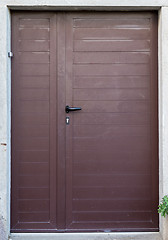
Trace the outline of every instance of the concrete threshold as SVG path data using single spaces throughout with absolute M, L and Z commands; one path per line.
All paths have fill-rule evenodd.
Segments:
M 161 234 L 159 233 L 149 233 L 151 232 L 143 233 L 145 232 L 139 233 L 132 233 L 127 232 L 129 233 L 13 233 L 10 235 L 9 240 L 162 240 Z

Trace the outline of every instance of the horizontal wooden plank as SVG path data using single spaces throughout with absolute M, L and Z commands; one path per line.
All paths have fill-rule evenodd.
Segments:
M 123 165 L 132 164 L 136 165 L 139 161 L 142 164 L 152 161 L 150 159 L 150 151 L 142 151 L 142 149 L 134 149 L 134 151 L 131 150 L 126 148 L 121 148 L 120 152 L 116 147 L 118 145 L 110 141 L 109 146 L 111 143 L 111 148 L 110 148 L 106 151 L 102 151 L 99 147 L 97 151 L 92 150 L 92 151 L 87 150 L 89 151 L 76 150 L 76 147 L 73 153 L 73 160 L 74 164 L 78 164 L 79 165 L 83 163 L 86 165 L 90 163 L 89 162 L 96 165 L 97 164 L 105 164 L 109 164 L 110 161 L 112 165 L 114 165 L 119 166 L 121 163 L 121 168 L 123 168 Z M 147 145 L 147 139 L 146 141 L 144 137 L 139 143 L 137 139 L 136 140 L 136 144 L 140 143 L 144 141 L 144 146 Z M 93 144 L 96 145 L 96 141 L 91 141 L 89 138 L 89 144 L 93 146 Z M 82 141 L 78 138 L 80 144 L 85 144 L 86 141 Z M 114 168 L 113 170 L 107 168 L 107 171 L 116 171 L 118 170 Z M 135 138 L 131 139 L 130 140 L 130 145 L 131 145 L 134 139 Z M 114 151 L 113 147 L 113 143 L 116 149 Z M 136 164 L 135 159 L 137 159 L 137 163 Z M 131 169 L 130 167 L 130 171 L 132 171 Z M 128 146 L 128 144 L 125 145 Z M 127 159 L 127 161 L 124 160 Z
M 19 187 L 28 188 L 36 188 L 49 187 L 49 177 L 50 176 L 46 175 L 41 176 L 38 175 L 34 176 L 19 176 L 18 179 L 19 183 Z
M 38 222 L 38 223 L 42 222 L 42 223 L 46 222 L 48 223 L 50 219 L 50 215 L 49 212 L 40 212 L 36 213 L 38 212 L 28 213 L 29 212 L 25 213 L 20 213 L 18 214 L 18 218 L 20 223 L 31 222 L 35 223 Z
M 82 100 L 89 101 L 93 100 L 104 101 L 116 100 L 114 101 L 124 100 L 128 101 L 129 100 L 143 100 L 141 101 L 148 100 L 149 98 L 149 90 L 147 89 L 106 89 L 74 89 L 73 92 L 75 101 L 77 100 L 81 101 Z
M 25 125 L 28 124 L 35 124 L 37 125 L 44 124 L 48 125 L 49 123 L 49 113 L 39 113 L 23 112 L 18 112 L 17 115 L 18 113 L 18 118 L 17 123 L 20 124 L 24 123 Z
M 99 174 L 100 172 L 103 174 L 109 174 L 113 173 L 114 170 L 123 173 L 125 169 L 125 171 L 129 171 L 131 168 L 132 172 L 141 172 L 148 173 L 150 172 L 151 162 L 149 158 L 141 159 L 143 158 L 138 158 L 138 160 L 141 160 L 141 163 L 136 163 L 136 158 L 132 159 L 129 159 L 126 164 L 126 156 L 125 159 L 119 159 L 118 156 L 114 156 L 112 155 L 107 158 L 103 159 L 104 158 L 100 159 L 100 158 L 96 161 L 92 160 L 92 158 L 89 162 L 89 160 L 85 158 L 86 159 L 85 162 L 80 160 L 80 157 L 78 158 L 78 162 L 76 161 L 73 168 L 74 173 L 87 174 Z M 85 155 L 84 151 L 83 150 L 82 154 Z
M 139 221 L 133 222 L 135 221 L 125 222 L 124 221 L 122 222 L 118 221 L 114 222 L 91 222 L 77 222 L 73 221 L 67 228 L 69 230 L 74 232 L 78 232 L 77 231 L 76 229 L 80 229 L 80 231 L 85 232 L 89 232 L 87 231 L 94 232 L 105 232 L 104 228 L 105 230 L 106 228 L 106 233 L 111 232 L 119 232 L 117 231 L 124 232 L 146 232 L 144 231 L 153 232 L 158 232 L 159 230 L 159 228 L 153 226 L 153 222 L 152 221 L 148 221 L 142 222 L 144 221 Z
M 89 39 L 93 39 L 91 40 L 97 39 L 108 40 L 106 39 L 121 40 L 145 40 L 150 39 L 150 29 L 133 28 L 131 29 L 128 28 L 124 29 L 114 29 L 116 28 L 111 29 L 107 28 L 108 29 L 96 28 L 85 28 L 79 29 L 81 28 L 76 28 L 74 31 L 73 36 L 75 40 L 77 40 L 84 39 L 82 40 Z
M 151 201 L 149 200 L 109 200 L 73 200 L 73 211 L 150 211 L 151 209 Z
M 85 146 L 86 150 L 85 151 L 79 150 L 73 151 L 73 170 L 74 174 L 97 174 L 101 173 L 104 174 L 109 174 L 117 172 L 118 173 L 125 174 L 125 170 L 126 171 L 130 173 L 135 173 L 139 174 L 144 173 L 149 173 L 150 171 L 151 165 L 150 150 L 148 149 L 144 149 L 147 148 L 144 143 L 141 147 L 141 149 L 134 149 L 134 153 L 125 148 L 120 147 L 120 148 L 116 146 L 116 144 L 111 143 L 111 148 L 110 150 L 102 147 L 96 151 L 95 150 L 96 147 L 92 147 L 93 150 L 89 149 Z M 102 154 L 102 149 L 106 150 L 105 151 L 104 150 Z M 132 147 L 133 149 L 134 147 L 135 143 Z M 148 143 L 148 148 L 150 147 Z M 145 148 L 142 150 L 143 146 Z M 99 146 L 98 144 L 97 149 Z
M 17 53 L 19 54 L 19 63 L 32 63 L 30 64 L 37 63 L 49 63 L 49 52 L 21 52 Z
M 27 162 L 23 162 L 19 164 L 19 175 L 49 175 L 49 163 L 44 163 L 40 162 L 40 163 Z
M 149 63 L 150 52 L 109 52 L 74 52 L 73 57 L 73 62 L 77 64 L 88 63 L 88 64 L 101 63 L 128 63 Z
M 31 229 L 33 232 L 33 230 L 36 231 L 38 229 L 43 231 L 44 227 L 45 229 L 49 229 L 51 232 L 53 228 L 53 225 L 49 222 L 51 221 L 46 221 L 48 222 L 34 222 L 36 223 L 32 222 L 18 222 L 14 230 L 14 228 L 11 228 L 11 232 L 18 231 L 19 232 L 18 228 L 19 229 Z M 20 232 L 23 232 L 23 230 L 20 230 Z M 17 226 L 17 230 L 16 229 Z
M 104 157 L 101 149 L 96 152 L 95 153 L 93 149 L 92 151 L 86 150 L 85 152 L 81 150 L 77 150 L 73 152 L 73 162 L 76 167 L 77 167 L 81 164 L 85 165 L 86 168 L 87 164 L 95 166 L 97 164 L 103 164 L 107 167 L 105 172 L 102 170 L 106 168 L 105 167 L 101 170 L 103 174 L 113 173 L 113 171 L 117 171 L 121 172 L 126 168 L 129 172 L 129 167 L 125 166 L 128 165 L 133 167 L 131 168 L 130 169 L 131 173 L 135 171 L 139 171 L 143 173 L 148 173 L 148 170 L 144 171 L 143 169 L 145 169 L 144 166 L 149 166 L 150 162 L 151 162 L 150 157 L 150 151 L 144 151 L 136 149 L 132 152 L 125 149 L 123 150 L 114 149 L 113 145 L 111 149 L 104 152 Z M 78 173 L 78 171 L 74 169 L 75 173 Z M 88 173 L 83 169 L 83 173 Z M 108 167 L 111 163 L 111 167 L 109 169 Z M 138 168 L 139 167 L 141 163 L 141 168 Z M 124 160 L 127 159 L 127 161 Z M 138 166 L 135 165 L 138 164 Z M 140 163 L 137 162 L 139 161 Z
M 49 40 L 50 36 L 50 32 L 49 30 L 51 29 L 47 28 L 44 29 L 40 28 L 35 29 L 33 28 L 20 28 L 19 31 L 18 39 L 22 40 L 26 39 L 24 40 Z
M 99 174 L 100 172 L 103 174 L 109 174 L 113 172 L 114 170 L 123 172 L 124 170 L 127 171 L 132 170 L 132 172 L 142 172 L 149 173 L 150 171 L 151 166 L 151 162 L 149 158 L 145 158 L 143 159 L 139 157 L 126 160 L 126 156 L 120 160 L 118 156 L 113 156 L 112 153 L 110 157 L 109 155 L 108 158 L 97 159 L 97 161 L 95 161 L 91 158 L 90 162 L 89 159 L 85 158 L 85 162 L 81 160 L 79 155 L 78 159 L 79 160 L 74 163 L 74 165 L 73 169 L 74 173 L 78 173 L 83 174 L 81 173 L 95 174 Z M 85 156 L 85 153 L 86 152 L 83 151 L 79 152 Z M 141 162 L 136 163 L 139 159 Z M 116 149 L 112 148 L 114 152 L 115 150 Z M 100 151 L 97 152 L 100 153 Z
M 16 138 L 15 138 L 17 150 L 31 150 L 29 151 L 34 150 L 49 150 L 49 138 L 47 137 L 41 138 L 43 137 L 37 138 L 32 138 L 18 137 L 16 141 Z
M 149 19 L 153 17 L 153 13 L 149 12 L 129 12 L 129 13 L 126 11 L 112 11 L 114 12 L 108 11 L 103 11 L 105 12 L 99 11 L 92 11 L 88 12 L 82 12 L 77 14 L 77 12 L 73 17 L 73 19 L 91 19 L 89 20 L 101 19 L 102 20 L 115 19 L 118 21 L 118 19 L 123 19 L 121 20 L 128 19 L 132 19 L 134 23 L 134 19 Z
M 24 28 L 49 28 L 50 21 L 49 18 L 41 18 L 40 20 L 40 16 L 39 18 L 20 18 L 19 21 L 19 27 Z
M 109 51 L 107 52 L 112 51 L 118 52 L 123 51 L 129 52 L 127 51 L 137 51 L 135 52 L 144 51 L 150 51 L 150 41 L 148 40 L 74 40 L 74 51 Z
M 21 123 L 20 125 L 20 122 L 18 127 L 17 125 L 17 133 L 18 137 L 26 137 L 24 138 L 29 137 L 49 137 L 49 125 L 43 125 L 37 124 L 39 125 L 35 124 L 36 125 Z
M 97 199 L 113 199 L 115 200 L 123 198 L 124 199 L 134 199 L 135 197 L 139 199 L 150 199 L 151 195 L 151 191 L 150 187 L 139 187 L 135 186 L 135 187 L 130 186 L 124 187 L 116 187 L 109 186 L 105 187 L 99 187 L 95 188 L 93 187 L 80 188 L 74 187 L 73 190 L 73 199 Z
M 112 139 L 112 135 L 110 140 L 110 138 L 104 138 L 100 136 L 102 136 L 100 133 L 99 140 L 100 141 L 97 141 L 97 137 L 94 138 L 93 136 L 89 138 L 88 137 L 84 138 L 85 137 L 81 138 L 82 137 L 73 138 L 73 146 L 75 150 L 86 151 L 101 151 L 102 147 L 104 150 L 104 151 L 108 151 L 110 149 L 112 150 L 119 149 L 123 151 L 127 150 L 128 148 L 130 149 L 134 149 L 134 151 L 138 150 L 145 151 L 149 150 L 150 138 L 150 136 L 138 136 L 130 135 L 129 138 L 129 142 L 128 140 L 128 136 L 117 136 L 115 135 Z
M 24 51 L 22 52 L 28 51 L 33 52 L 31 51 L 44 52 L 49 51 L 50 45 L 50 44 L 49 40 L 19 40 L 18 43 L 18 51 Z
M 138 100 L 130 101 L 118 101 L 98 101 L 98 103 L 94 101 L 80 101 L 74 100 L 76 101 L 73 101 L 74 106 L 78 106 L 82 107 L 82 112 L 100 113 L 111 112 L 124 113 L 128 112 L 135 113 L 139 113 L 137 112 L 144 113 L 149 112 L 150 107 L 148 101 L 136 101 Z
M 127 16 L 118 18 L 115 19 L 114 17 L 112 18 L 108 17 L 101 19 L 97 17 L 90 19 L 92 18 L 75 18 L 73 21 L 73 27 L 78 28 L 109 28 L 107 29 L 114 28 L 149 28 L 150 26 L 150 20 L 151 19 L 147 18 L 138 19 L 134 17 L 130 19 L 128 18 L 128 14 Z
M 150 68 L 148 64 L 100 64 L 86 64 L 84 65 L 74 65 L 73 70 L 75 76 L 83 76 L 81 75 L 88 76 L 93 76 L 99 75 L 99 76 L 103 75 L 108 76 L 122 75 L 126 76 L 131 75 L 139 76 L 148 75 L 150 74 Z
M 81 112 L 80 114 L 76 114 L 74 117 L 74 119 L 73 123 L 78 125 L 89 124 L 104 124 L 127 125 L 132 125 L 130 124 L 137 125 L 145 125 L 150 123 L 150 115 L 146 113 L 143 114 L 143 115 L 140 113 L 105 113 L 83 113 Z
M 111 140 L 115 138 L 113 137 L 126 136 L 128 137 L 133 136 L 149 136 L 150 130 L 148 126 L 125 126 L 101 125 L 96 125 L 92 124 L 94 125 L 75 125 L 73 128 L 73 136 L 75 137 L 90 138 L 94 138 L 99 137 L 99 139 L 107 139 Z
M 75 222 L 80 222 L 84 221 L 89 222 L 98 222 L 109 221 L 114 222 L 118 221 L 120 222 L 125 221 L 123 222 L 138 221 L 150 221 L 151 219 L 151 212 L 74 212 L 73 214 L 73 218 Z
M 73 83 L 73 88 L 106 88 L 123 89 L 128 89 L 145 88 L 149 88 L 150 82 L 150 76 L 123 76 L 117 77 L 119 76 L 102 77 L 96 76 L 98 77 L 91 77 L 89 76 L 87 77 L 78 76 L 74 78 Z
M 29 200 L 25 199 L 27 200 L 19 200 L 18 203 L 18 208 L 19 212 L 28 212 L 39 211 L 37 212 L 45 211 L 49 211 L 49 200 L 39 200 L 41 199 L 35 200 Z
M 40 100 L 45 101 L 49 100 L 49 89 L 20 89 L 19 94 L 19 99 L 20 101 L 27 100 Z
M 150 186 L 151 182 L 151 175 L 149 174 L 133 174 L 129 175 L 125 174 L 126 175 L 121 174 L 117 175 L 117 174 L 90 174 L 82 175 L 84 174 L 80 174 L 73 176 L 73 186 L 78 187 L 105 187 L 109 185 L 114 187 L 127 186 Z
M 96 76 L 98 77 L 92 76 L 93 77 L 87 76 L 84 77 L 80 76 L 76 76 L 73 80 L 73 88 L 106 88 L 123 89 L 121 88 L 128 89 L 145 88 L 149 88 L 150 82 L 150 76 L 118 76 L 102 77 Z
M 49 76 L 20 76 L 19 79 L 19 84 L 20 88 L 30 88 L 34 89 L 39 88 L 39 89 L 48 88 L 49 90 Z
M 49 64 L 19 64 L 19 74 L 22 76 L 48 76 L 50 72 L 49 68 Z
M 38 113 L 48 113 L 49 111 L 49 101 L 21 101 L 19 104 L 19 112 L 34 113 L 36 113 L 38 116 Z
M 18 191 L 18 197 L 20 200 L 23 199 L 49 199 L 49 188 L 19 188 Z
M 49 151 L 45 150 L 24 150 L 23 152 L 22 148 L 20 151 L 16 151 L 16 156 L 18 160 L 18 162 L 30 162 L 28 163 L 33 162 L 49 162 Z

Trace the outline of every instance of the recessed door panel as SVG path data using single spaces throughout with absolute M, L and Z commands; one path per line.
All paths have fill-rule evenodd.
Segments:
M 52 13 L 14 13 L 12 19 L 12 48 L 14 55 L 12 62 L 12 212 L 11 225 L 12 231 L 38 231 L 42 229 L 56 229 L 56 206 L 57 202 L 56 191 L 56 164 L 57 160 L 56 139 L 57 100 L 56 62 L 56 55 L 57 51 L 56 46 L 57 40 L 56 36 L 57 16 Z
M 157 46 L 155 42 L 157 38 L 155 27 L 156 22 L 155 15 L 150 14 L 106 13 L 97 13 L 95 14 L 72 14 L 66 17 L 66 33 L 68 37 L 66 44 L 66 103 L 76 107 L 81 107 L 82 111 L 69 113 L 71 124 L 66 126 L 67 132 L 66 139 L 67 143 L 66 164 L 66 174 L 67 178 L 66 197 L 67 228 L 71 230 L 92 231 L 141 231 L 153 230 L 157 228 L 158 221 L 157 212 L 157 190 L 154 185 L 158 182 L 157 171 L 157 163 L 158 159 L 157 150 L 157 76 L 156 72 L 157 66 L 156 56 Z M 136 26 L 133 24 L 136 17 Z

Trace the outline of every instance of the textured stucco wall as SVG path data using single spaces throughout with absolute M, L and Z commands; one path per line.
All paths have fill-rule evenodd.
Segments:
M 8 22 L 8 9 L 0 4 L 0 239 L 5 240 L 9 230 L 9 187 L 10 183 L 9 164 L 9 135 L 10 125 L 9 123 L 10 119 L 8 116 L 8 105 L 10 98 L 8 98 L 8 83 L 10 70 L 8 69 L 10 65 L 10 61 L 8 59 L 6 51 L 8 50 L 8 41 L 10 41 L 10 35 L 7 34 Z
M 89 9 L 124 10 L 141 10 L 146 9 L 150 10 L 155 9 L 160 9 L 159 20 L 159 141 L 160 183 L 160 199 L 163 195 L 168 194 L 168 95 L 167 91 L 168 87 L 168 0 L 87 0 L 0 0 L 0 240 L 7 240 L 10 234 L 10 152 L 10 91 L 11 87 L 10 80 L 10 76 L 11 72 L 10 67 L 10 60 L 7 55 L 10 50 L 10 9 L 39 9 L 44 10 L 53 9 L 62 9 L 66 8 L 67 10 Z M 37 240 L 49 239 L 68 240 L 87 240 L 92 239 L 96 240 L 111 239 L 115 240 L 116 239 L 141 239 L 145 240 L 149 239 L 154 240 L 159 239 L 168 240 L 168 218 L 164 219 L 160 217 L 160 226 L 161 232 L 152 234 L 149 233 L 113 234 L 52 234 L 48 235 L 44 234 L 38 234 L 34 235 L 30 234 L 15 234 L 11 235 L 11 239 L 22 240 L 30 240 L 28 239 Z
M 73 6 L 101 6 L 99 7 L 108 6 L 120 6 L 118 7 L 125 6 L 134 6 L 141 7 L 145 6 L 148 7 L 168 6 L 168 1 L 166 0 L 1 0 L 1 4 L 3 5 L 14 6 L 43 6 L 68 6 L 66 7 Z
M 159 160 L 160 170 L 159 174 L 160 182 L 159 187 L 160 185 L 160 201 L 163 196 L 168 194 L 168 91 L 167 93 L 168 87 L 168 23 L 168 7 L 165 7 L 161 9 L 159 16 L 159 42 L 158 40 L 159 48 L 159 55 L 158 53 L 159 61 L 159 84 L 158 82 L 159 88 Z M 163 238 L 163 239 L 167 240 L 168 238 L 168 217 L 165 218 L 167 219 L 160 218 L 160 228 Z

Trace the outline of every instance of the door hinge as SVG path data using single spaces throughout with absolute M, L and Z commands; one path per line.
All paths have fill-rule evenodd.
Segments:
M 13 52 L 9 51 L 11 52 L 8 52 L 8 57 L 11 58 L 13 57 Z

